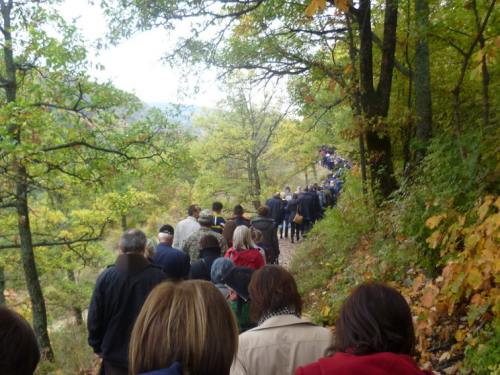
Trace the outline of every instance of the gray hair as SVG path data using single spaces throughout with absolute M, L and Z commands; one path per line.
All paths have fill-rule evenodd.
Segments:
M 228 258 L 218 258 L 213 262 L 211 270 L 211 283 L 218 284 L 222 283 L 223 278 L 228 274 L 231 269 L 235 266 L 233 261 Z
M 173 235 L 169 233 L 161 232 L 158 233 L 158 238 L 161 239 L 168 239 L 173 237 Z
M 147 242 L 147 238 L 144 232 L 136 228 L 132 228 L 124 232 L 120 240 L 120 246 L 123 253 L 140 253 L 144 251 Z
M 153 258 L 156 252 L 156 249 L 154 244 L 152 240 L 150 239 L 148 239 L 146 245 L 145 257 L 148 258 Z

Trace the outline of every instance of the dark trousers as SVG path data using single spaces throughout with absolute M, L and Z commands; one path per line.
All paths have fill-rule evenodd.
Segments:
M 304 218 L 303 220 L 302 229 L 302 233 L 305 234 L 309 232 L 311 228 L 311 219 L 307 218 L 308 219 Z
M 296 224 L 296 223 L 292 221 L 291 224 L 291 238 L 293 241 L 295 232 L 297 240 L 299 240 L 300 239 L 299 234 L 301 230 L 302 225 L 300 224 Z
M 100 368 L 99 375 L 128 375 L 128 368 L 120 367 L 103 360 Z

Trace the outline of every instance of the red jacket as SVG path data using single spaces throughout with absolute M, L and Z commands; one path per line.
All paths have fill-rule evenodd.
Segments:
M 416 363 L 410 356 L 401 354 L 395 354 L 387 352 L 361 356 L 357 356 L 341 352 L 338 352 L 332 357 L 323 358 L 316 362 L 306 366 L 300 367 L 296 370 L 295 375 L 425 375 L 423 374 L 433 375 L 433 372 L 419 369 Z
M 264 265 L 264 259 L 259 250 L 255 249 L 245 250 L 237 252 L 232 247 L 226 252 L 225 257 L 233 260 L 235 266 L 244 266 L 249 267 L 255 270 L 261 269 Z

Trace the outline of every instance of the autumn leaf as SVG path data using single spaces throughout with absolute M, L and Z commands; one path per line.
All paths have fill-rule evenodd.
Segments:
M 315 14 L 318 8 L 321 9 L 325 9 L 326 7 L 326 0 L 312 0 L 312 1 L 306 9 L 306 14 L 311 17 Z
M 426 223 L 427 224 L 425 225 L 431 229 L 433 229 L 438 226 L 442 219 L 447 217 L 447 214 L 441 214 L 443 215 L 433 216 L 427 219 Z
M 306 103 L 311 103 L 313 100 L 313 96 L 311 94 L 307 94 L 309 95 L 306 95 L 304 100 L 305 100 Z
M 345 13 L 348 13 L 349 11 L 348 0 L 334 0 L 335 6 L 340 10 Z
M 429 308 L 433 306 L 434 295 L 434 291 L 431 289 L 429 289 L 421 298 L 422 305 L 427 308 Z

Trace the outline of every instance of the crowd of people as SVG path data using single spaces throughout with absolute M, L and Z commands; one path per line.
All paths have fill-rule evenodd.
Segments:
M 95 285 L 88 312 L 88 342 L 97 357 L 102 359 L 99 375 L 206 375 L 281 374 L 285 375 L 430 374 L 419 369 L 411 357 L 415 341 L 411 312 L 404 298 L 394 289 L 380 283 L 371 282 L 359 285 L 343 305 L 336 326 L 336 338 L 329 330 L 302 319 L 302 301 L 293 276 L 284 268 L 278 265 L 279 249 L 278 233 L 288 235 L 288 224 L 291 223 L 291 239 L 307 232 L 320 213 L 318 202 L 321 190 L 311 186 L 295 193 L 276 194 L 258 209 L 256 220 L 246 219 L 242 205 L 235 206 L 231 217 L 227 221 L 222 218 L 222 205 L 216 201 L 210 210 L 201 210 L 198 205 L 189 206 L 187 218 L 178 223 L 175 229 L 167 223 L 158 230 L 158 243 L 155 247 L 140 229 L 128 229 L 119 240 L 119 254 L 115 262 L 100 274 Z M 35 337 L 28 323 L 14 311 L 0 306 L 0 373 L 8 375 L 32 375 L 40 357 Z M 293 223 L 297 214 L 303 215 L 303 224 Z

